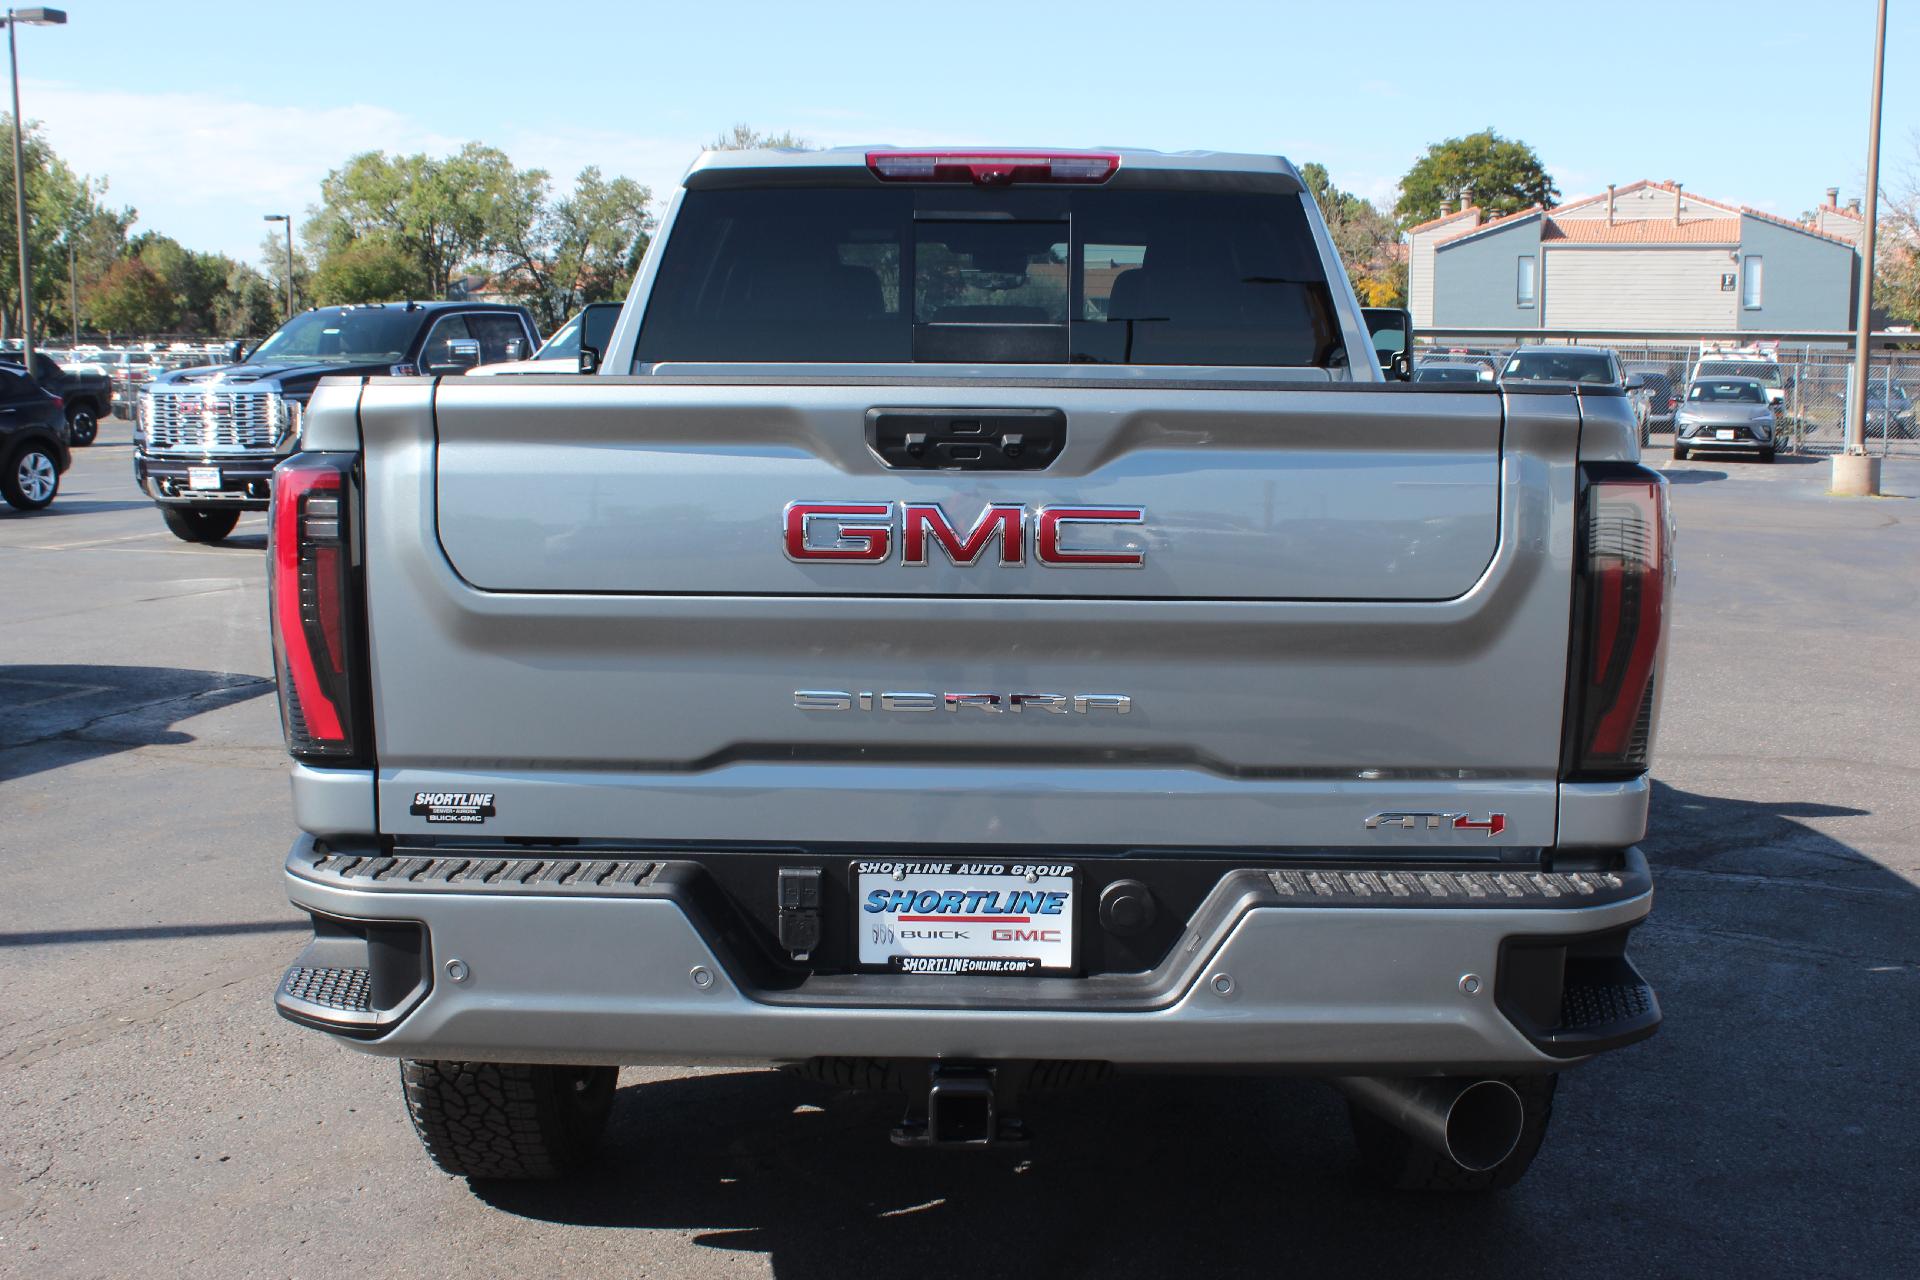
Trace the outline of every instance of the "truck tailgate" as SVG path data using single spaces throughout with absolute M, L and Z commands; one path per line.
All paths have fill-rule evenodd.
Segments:
M 1577 414 L 1572 398 L 1339 386 L 1263 389 L 1094 383 L 834 383 L 770 386 L 720 380 L 541 379 L 505 384 L 371 382 L 360 406 L 366 453 L 366 545 L 382 831 L 444 834 L 414 802 L 421 791 L 494 794 L 480 837 L 859 842 L 873 837 L 1036 845 L 1291 846 L 1551 843 L 1565 683 Z M 866 443 L 873 409 L 1057 409 L 1066 421 L 1065 449 L 1044 471 L 890 470 Z M 821 561 L 791 556 L 787 507 L 796 501 L 853 507 L 888 529 L 883 558 Z M 1020 556 L 984 539 L 970 565 L 934 544 L 909 564 L 901 506 L 935 504 L 961 535 L 995 505 L 1020 508 Z M 1035 539 L 1041 508 L 1141 512 L 1138 522 L 1089 521 L 1059 530 L 1060 545 L 1139 566 L 1041 564 Z M 1503 815 L 1502 823 L 1439 835 L 1364 821 L 1401 809 Z M 849 520 L 806 530 L 809 546 L 873 550 Z

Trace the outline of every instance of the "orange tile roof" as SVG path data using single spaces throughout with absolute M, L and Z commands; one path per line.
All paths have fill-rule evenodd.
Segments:
M 1739 218 L 1698 219 L 1677 224 L 1667 220 L 1639 220 L 1619 221 L 1610 224 L 1598 219 L 1550 219 L 1542 233 L 1542 240 L 1581 243 L 1648 244 L 1737 244 L 1741 238 Z

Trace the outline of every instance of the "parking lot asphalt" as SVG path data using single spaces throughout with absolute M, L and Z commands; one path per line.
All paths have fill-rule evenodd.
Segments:
M 405 1123 L 395 1068 L 279 1020 L 270 997 L 306 928 L 282 897 L 280 866 L 292 828 L 264 625 L 263 517 L 249 516 L 226 546 L 177 543 L 131 483 L 126 423 L 79 457 L 54 508 L 33 516 L 0 511 L 0 1152 L 0 1274 L 26 1276 L 998 1276 L 1913 1276 L 1920 1262 L 1920 571 L 1920 459 L 1888 462 L 1883 500 L 1830 500 L 1825 460 L 1667 462 L 1679 525 L 1680 582 L 1647 851 L 1657 872 L 1657 907 L 1634 947 L 1667 1012 L 1659 1036 L 1566 1074 L 1544 1153 L 1518 1189 L 1486 1199 L 1436 1200 L 1377 1194 L 1356 1184 L 1342 1103 L 1313 1081 L 1234 1078 L 1127 1079 L 1048 1102 L 1031 1114 L 1037 1141 L 1020 1156 L 904 1152 L 887 1144 L 890 1104 L 752 1070 L 626 1070 L 606 1150 L 579 1180 L 559 1186 L 475 1189 L 431 1169 Z

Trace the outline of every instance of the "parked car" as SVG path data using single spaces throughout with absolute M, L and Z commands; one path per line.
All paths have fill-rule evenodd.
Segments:
M 65 438 L 68 429 L 64 404 L 59 396 L 47 390 L 16 364 L 0 364 L 0 497 L 17 510 L 34 511 L 49 506 L 57 494 L 61 477 L 71 464 L 71 454 Z
M 1719 377 L 1694 380 L 1676 416 L 1676 431 L 1673 458 L 1683 461 L 1699 450 L 1731 451 L 1757 457 L 1762 463 L 1771 463 L 1775 456 L 1775 413 L 1768 401 L 1766 384 L 1758 379 L 1744 377 Z
M 611 332 L 621 308 L 619 303 L 602 302 L 589 304 L 566 321 L 531 357 L 484 365 L 470 372 L 475 375 L 493 376 L 503 374 L 572 373 L 580 371 L 580 355 L 583 344 L 600 356 L 604 355 Z
M 1577 384 L 1624 387 L 1625 381 L 1617 356 L 1609 349 L 1569 346 L 1521 346 L 1509 357 L 1500 378 L 1500 382 L 1565 382 Z
M 34 379 L 47 391 L 59 397 L 64 403 L 67 442 L 74 447 L 90 446 L 97 437 L 100 419 L 111 414 L 113 405 L 113 389 L 110 377 L 105 372 L 95 372 L 79 364 L 63 365 L 44 353 L 36 350 L 33 367 Z M 20 352 L 0 353 L 0 361 L 15 368 L 20 367 Z
M 1691 386 L 1703 379 L 1720 378 L 1750 378 L 1762 386 L 1769 404 L 1778 412 L 1784 407 L 1786 395 L 1794 379 L 1779 362 L 1775 352 L 1763 349 L 1719 350 L 1710 348 L 1704 351 L 1691 370 L 1688 378 L 1689 398 Z
M 1913 402 L 1901 384 L 1888 382 L 1883 379 L 1869 379 L 1864 408 L 1865 432 L 1868 438 L 1912 440 L 1920 437 L 1916 424 L 1916 410 Z
M 1427 361 L 1416 367 L 1411 380 L 1417 383 L 1478 383 L 1494 381 L 1494 375 L 1490 367 L 1480 363 L 1437 361 Z
M 1623 368 L 1628 378 L 1638 374 L 1648 391 L 1649 427 L 1667 430 L 1672 428 L 1674 415 L 1678 407 L 1682 388 L 1679 369 L 1675 366 L 1657 363 L 1626 363 Z
M 134 475 L 141 489 L 159 505 L 168 528 L 182 540 L 211 543 L 229 535 L 244 510 L 265 510 L 269 504 L 271 472 L 278 461 L 298 448 L 302 411 L 318 380 L 328 376 L 462 374 L 488 359 L 505 359 L 513 349 L 532 350 L 534 332 L 530 313 L 523 307 L 480 303 L 411 301 L 316 308 L 291 318 L 237 363 L 175 370 L 157 376 L 141 397 L 135 434 Z
M 124 418 L 132 418 L 135 414 L 140 393 L 155 373 L 153 353 L 141 349 L 102 352 L 96 359 L 107 368 L 113 389 L 112 412 Z
M 899 1145 L 972 1148 L 1023 1141 L 1034 1095 L 1125 1068 L 1322 1075 L 1346 1094 L 1365 1167 L 1388 1185 L 1456 1192 L 1509 1186 L 1540 1150 L 1559 1072 L 1654 1034 L 1661 1008 L 1627 941 L 1653 904 L 1644 833 L 1672 583 L 1666 482 L 1638 459 L 1625 397 L 1596 387 L 1386 386 L 1327 228 L 1299 173 L 1284 158 L 1210 153 L 710 151 L 687 174 L 595 378 L 328 381 L 313 394 L 300 453 L 274 471 L 267 597 L 298 835 L 285 860 L 287 893 L 315 927 L 274 996 L 284 1017 L 401 1063 L 407 1115 L 441 1169 L 478 1180 L 557 1177 L 583 1165 L 608 1117 L 622 1063 L 778 1062 L 812 1078 L 904 1094 Z M 1555 1169 L 1583 1194 L 1578 1152 Z

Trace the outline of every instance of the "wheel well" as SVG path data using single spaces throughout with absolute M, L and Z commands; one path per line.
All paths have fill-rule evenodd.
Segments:
M 10 464 L 30 443 L 41 443 L 53 457 L 59 470 L 64 472 L 70 463 L 70 455 L 52 432 L 40 427 L 34 427 L 19 432 L 4 444 L 4 455 Z

